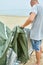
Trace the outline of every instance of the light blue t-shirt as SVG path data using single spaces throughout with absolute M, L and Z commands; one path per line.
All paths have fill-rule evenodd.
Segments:
M 38 40 L 42 40 L 43 38 L 43 7 L 39 4 L 37 4 L 33 6 L 31 12 L 33 12 L 37 15 L 36 16 L 33 22 L 32 23 L 32 27 L 30 33 L 30 39 Z

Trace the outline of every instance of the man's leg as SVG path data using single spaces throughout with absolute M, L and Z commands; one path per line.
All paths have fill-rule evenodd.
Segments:
M 42 47 L 40 47 L 40 52 L 43 53 Z
M 42 48 L 40 44 L 40 51 L 36 51 L 35 54 L 36 52 L 36 57 L 37 63 L 36 61 L 37 65 L 40 65 L 40 60 L 42 52 Z
M 36 53 L 36 60 L 37 60 L 36 64 L 39 65 L 40 65 L 40 60 L 42 51 L 42 47 L 40 45 L 40 51 L 38 52 L 39 51 L 34 52 Z
M 35 64 L 40 65 L 40 60 L 41 54 L 40 50 L 38 53 L 36 50 L 36 57 L 37 63 Z
M 31 40 L 32 46 L 35 51 L 36 57 L 36 61 L 37 59 L 36 65 L 40 65 L 40 59 L 42 50 L 41 47 L 41 40 Z

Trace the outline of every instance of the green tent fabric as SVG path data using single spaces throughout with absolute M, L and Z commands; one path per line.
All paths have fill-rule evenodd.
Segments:
M 10 41 L 9 38 L 11 31 L 6 25 L 1 22 L 0 23 L 0 65 L 5 65 L 6 61 L 6 54 L 9 44 Z M 9 41 L 8 42 L 8 40 L 9 40 Z
M 23 28 L 22 28 L 18 26 L 16 28 L 15 26 L 13 30 L 12 31 L 12 35 L 14 36 L 11 44 L 12 46 L 12 50 L 13 48 L 14 52 L 16 52 L 18 59 L 19 60 L 22 62 L 27 62 L 28 58 L 29 60 L 28 53 L 28 44 L 25 32 L 24 32 Z
M 8 49 L 10 48 L 14 49 L 13 50 L 17 55 L 17 59 L 21 61 L 22 62 L 27 62 L 28 58 L 29 60 L 28 51 L 28 43 L 25 31 L 24 30 L 24 29 L 18 26 L 14 27 L 15 28 L 11 31 L 6 25 L 1 22 L 0 23 L 0 65 L 6 65 L 7 56 L 6 58 L 7 53 L 6 55 Z M 13 59 L 13 58 L 12 57 L 12 59 Z
M 16 52 L 18 59 L 19 60 L 25 62 L 27 61 L 29 57 L 28 56 L 28 45 L 27 41 L 24 30 L 18 26 L 17 27 L 13 27 L 15 28 L 11 31 L 6 25 L 1 22 L 0 23 L 0 65 L 6 65 L 6 61 L 7 57 L 5 56 L 8 54 L 6 54 L 9 47 L 11 47 L 14 51 L 15 52 Z

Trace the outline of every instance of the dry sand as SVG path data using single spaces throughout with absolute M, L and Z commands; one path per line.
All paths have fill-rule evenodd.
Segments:
M 20 26 L 26 21 L 27 17 L 23 17 L 13 16 L 0 16 L 0 21 L 1 21 L 5 24 L 12 30 L 14 26 L 16 26 L 20 25 Z M 24 65 L 34 65 L 32 64 L 36 61 L 35 56 L 35 55 L 34 52 L 31 56 L 30 60 L 28 60 L 28 62 Z M 41 61 L 41 65 L 43 65 L 43 55 L 42 53 Z M 43 41 L 42 43 L 42 49 L 43 47 Z M 28 27 L 31 28 L 31 25 Z M 21 65 L 23 65 L 22 63 Z
M 32 65 L 36 62 L 36 58 L 34 52 L 31 56 L 30 60 L 27 60 L 29 61 L 25 64 L 20 64 L 23 65 Z M 40 65 L 43 65 L 43 52 L 41 58 L 40 63 L 41 61 Z
M 13 29 L 14 25 L 15 26 L 21 25 L 20 26 L 25 22 L 28 17 L 24 16 L 25 17 L 15 16 L 0 16 L 0 21 L 7 25 L 10 29 Z M 30 27 L 30 26 L 29 25 L 29 27 Z

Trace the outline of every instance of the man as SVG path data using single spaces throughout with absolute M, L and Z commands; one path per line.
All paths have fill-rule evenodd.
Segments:
M 35 51 L 37 62 L 36 61 L 35 65 L 40 65 L 40 62 L 41 50 L 42 52 L 41 47 L 41 41 L 43 38 L 43 10 L 42 5 L 41 7 L 38 1 L 39 0 L 31 0 L 30 3 L 32 7 L 32 9 L 30 13 L 31 13 L 29 17 L 26 21 L 21 27 L 24 27 L 30 24 L 31 23 L 33 23 L 32 26 L 30 33 L 30 37 L 32 44 L 32 46 Z

